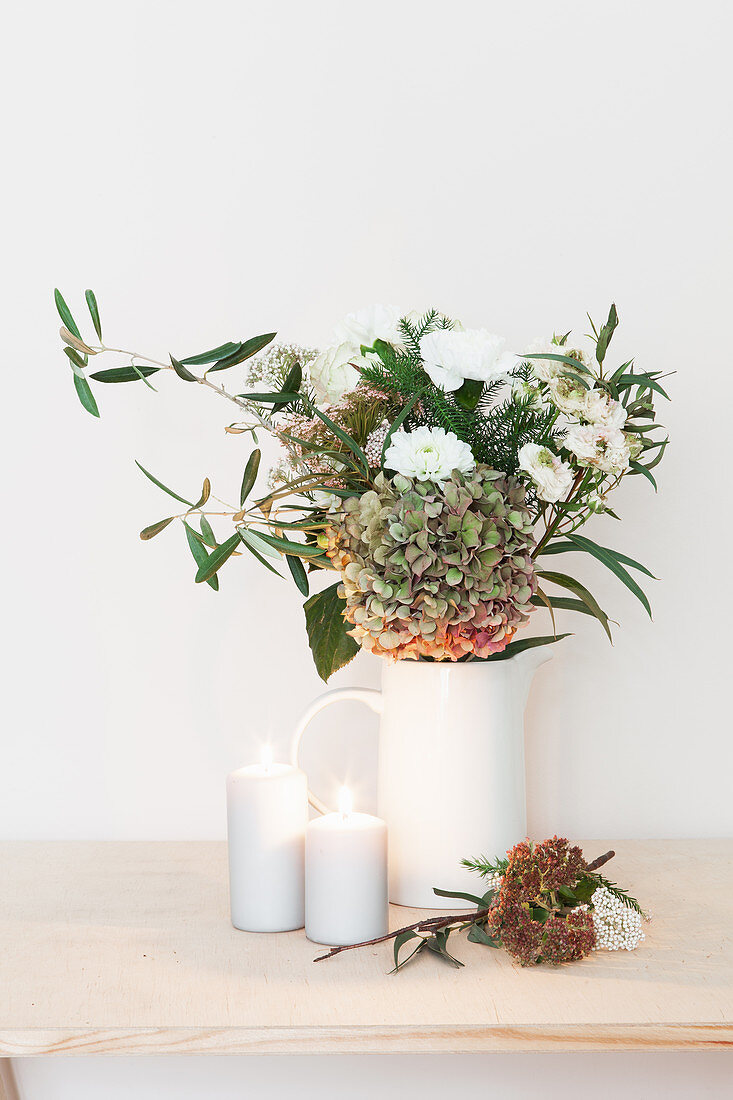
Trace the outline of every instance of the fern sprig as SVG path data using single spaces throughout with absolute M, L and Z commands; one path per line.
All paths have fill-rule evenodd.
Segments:
M 597 887 L 604 887 L 626 907 L 636 911 L 643 916 L 647 916 L 636 898 L 632 896 L 625 890 L 596 872 L 587 872 L 586 877 L 597 883 Z

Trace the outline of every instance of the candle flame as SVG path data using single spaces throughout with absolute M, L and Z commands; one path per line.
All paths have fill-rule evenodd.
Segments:
M 353 797 L 349 788 L 345 786 L 342 786 L 339 793 L 338 805 L 340 814 L 345 817 L 349 815 L 353 809 Z
M 261 763 L 265 771 L 268 773 L 273 762 L 273 753 L 272 746 L 268 744 L 264 744 L 261 749 Z

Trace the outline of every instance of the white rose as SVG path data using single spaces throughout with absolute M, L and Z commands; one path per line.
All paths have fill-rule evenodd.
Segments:
M 609 428 L 622 428 L 626 421 L 626 411 L 621 402 L 615 400 L 602 390 L 594 389 L 586 391 L 584 404 L 580 414 L 583 419 L 593 424 Z
M 455 469 L 468 474 L 475 466 L 475 460 L 470 447 L 453 433 L 440 428 L 421 426 L 410 432 L 399 430 L 392 435 L 384 462 L 385 467 L 403 475 L 422 481 L 441 482 L 447 480 Z
M 359 372 L 354 364 L 359 362 L 362 358 L 359 348 L 349 343 L 342 343 L 337 346 L 326 348 L 309 364 L 309 375 L 315 391 L 318 403 L 323 405 L 334 404 L 345 394 L 355 388 L 360 378 Z
M 399 329 L 400 311 L 395 307 L 376 304 L 347 315 L 334 329 L 334 344 L 349 343 L 359 348 L 363 345 L 371 348 L 377 338 L 391 344 L 401 343 L 401 334 Z
M 517 364 L 516 356 L 506 350 L 506 340 L 483 329 L 459 331 L 447 329 L 439 329 L 424 335 L 420 341 L 420 351 L 424 367 L 434 384 L 445 391 L 455 391 L 468 379 L 484 382 L 506 377 Z
M 519 467 L 529 474 L 537 489 L 537 495 L 542 499 L 549 502 L 556 502 L 565 496 L 571 487 L 574 479 L 572 468 L 546 447 L 532 443 L 527 443 L 519 451 Z
M 564 440 L 564 447 L 575 455 L 580 466 L 591 466 L 606 472 L 617 474 L 625 471 L 628 467 L 630 459 L 630 452 L 627 438 L 620 429 L 600 427 L 593 425 L 574 425 L 568 431 Z

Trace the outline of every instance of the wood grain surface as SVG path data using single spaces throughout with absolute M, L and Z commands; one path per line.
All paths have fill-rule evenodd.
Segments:
M 268 935 L 237 932 L 229 922 L 224 843 L 0 843 L 0 1055 L 117 1053 L 452 1052 L 535 1050 L 660 1050 L 733 1046 L 733 841 L 616 841 L 617 858 L 608 867 L 608 875 L 636 893 L 653 915 L 645 942 L 634 952 L 599 952 L 571 966 L 522 969 L 502 952 L 456 940 L 456 953 L 467 965 L 458 971 L 431 956 L 390 977 L 391 945 L 344 953 L 329 962 L 312 963 L 319 950 L 300 932 Z M 410 922 L 415 911 L 392 907 L 392 927 Z M 589 857 L 611 846 L 602 840 L 582 843 Z

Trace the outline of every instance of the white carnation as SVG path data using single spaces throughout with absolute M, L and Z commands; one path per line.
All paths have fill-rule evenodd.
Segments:
M 561 375 L 550 380 L 549 384 L 550 398 L 553 404 L 562 412 L 570 416 L 581 416 L 586 406 L 586 398 L 589 390 L 578 381 L 563 375 Z
M 475 467 L 475 460 L 469 445 L 458 439 L 456 435 L 441 428 L 431 428 L 422 425 L 411 432 L 399 430 L 392 435 L 384 463 L 386 467 L 408 477 L 423 481 L 442 482 L 449 478 L 455 469 L 467 474 Z
M 537 489 L 537 495 L 542 499 L 549 502 L 556 502 L 565 496 L 571 487 L 574 479 L 572 468 L 546 447 L 532 443 L 527 443 L 519 451 L 519 467 L 529 474 Z
M 580 414 L 581 418 L 593 424 L 609 428 L 622 428 L 626 421 L 626 411 L 621 402 L 615 400 L 602 390 L 592 389 L 585 392 L 585 400 Z
M 355 345 L 357 349 L 363 346 L 371 348 L 377 338 L 394 345 L 402 340 L 398 324 L 401 314 L 397 307 L 375 304 L 347 315 L 334 329 L 334 344 L 347 343 Z
M 345 342 L 322 350 L 309 365 L 309 374 L 319 404 L 334 404 L 346 393 L 354 389 L 361 375 L 354 364 L 363 360 L 358 346 Z
M 420 341 L 420 351 L 424 367 L 434 384 L 445 391 L 455 391 L 468 379 L 485 382 L 505 377 L 517 364 L 516 356 L 506 349 L 506 340 L 483 329 L 461 331 L 446 329 L 439 329 L 424 335 Z
M 617 474 L 622 473 L 629 467 L 630 451 L 626 436 L 620 429 L 600 427 L 596 425 L 574 425 L 567 432 L 563 446 L 575 455 L 580 465 L 594 467 L 606 472 Z
M 561 355 L 578 360 L 588 368 L 593 368 L 593 356 L 581 349 L 559 344 L 551 340 L 539 338 L 532 341 L 523 355 L 518 356 L 519 361 L 527 361 L 527 356 L 533 354 L 544 354 Z M 540 380 L 549 383 L 559 375 L 572 369 L 569 365 L 556 360 L 536 359 L 529 359 L 534 375 Z

